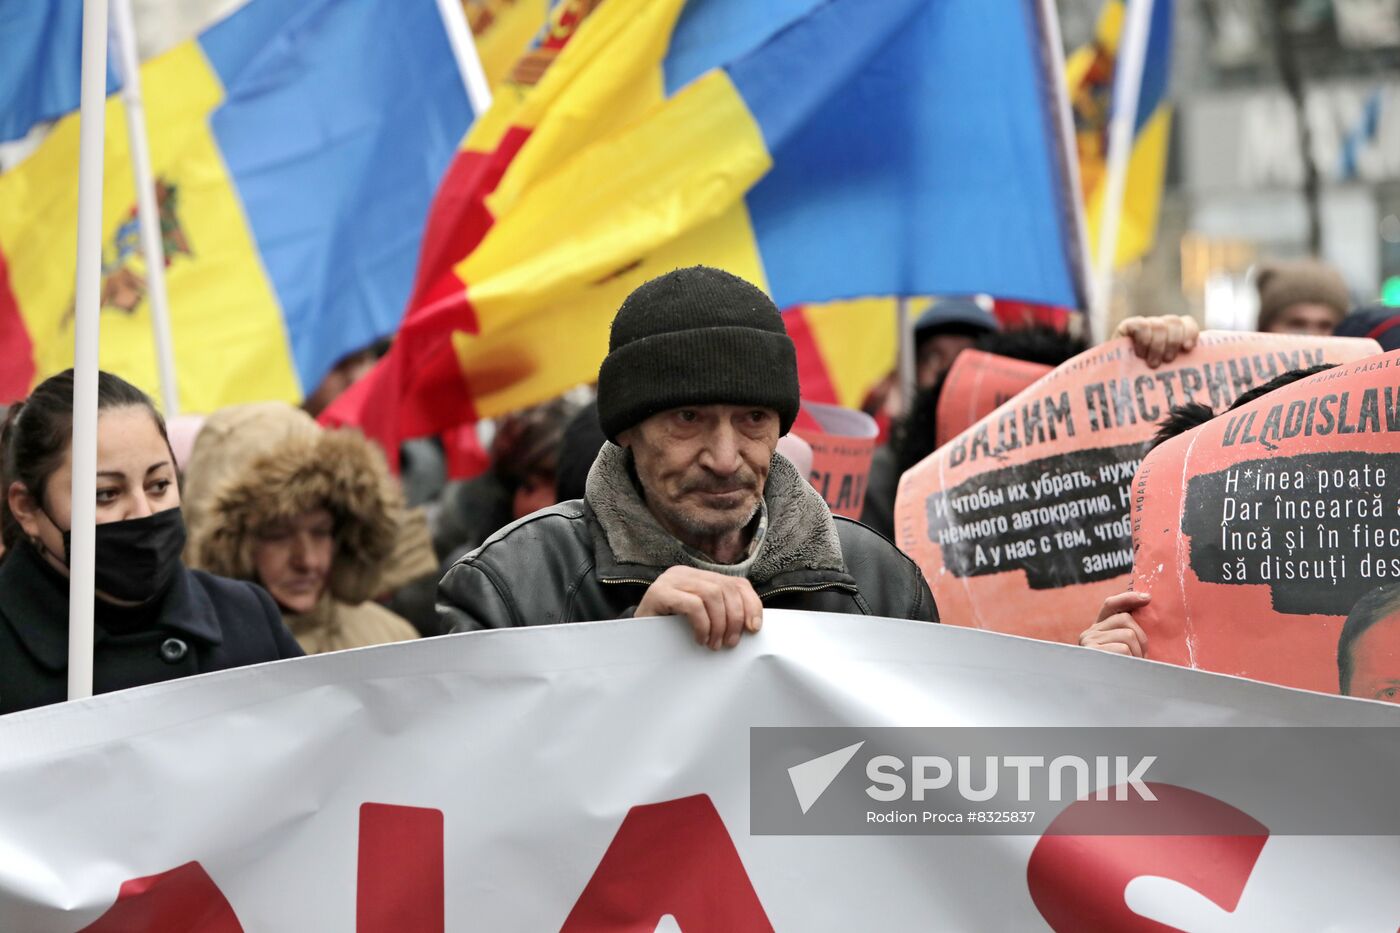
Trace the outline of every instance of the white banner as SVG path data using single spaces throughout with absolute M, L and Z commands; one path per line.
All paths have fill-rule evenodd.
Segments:
M 1306 767 L 1262 776 L 1264 789 L 1193 776 L 1189 764 L 1162 760 L 1150 776 L 1242 810 L 1265 827 L 1254 845 L 1234 837 L 795 835 L 750 834 L 750 727 L 1400 726 L 1400 707 L 1292 690 L 977 630 L 860 617 L 768 612 L 762 633 L 719 655 L 696 648 L 680 620 L 636 620 L 477 633 L 288 661 L 162 684 L 0 718 L 0 931 L 31 933 L 125 930 L 273 931 L 508 930 L 905 930 L 1162 929 L 1147 918 L 1184 930 L 1396 930 L 1400 915 L 1400 837 L 1289 835 L 1269 831 L 1290 807 L 1307 808 L 1323 798 L 1371 815 L 1395 810 L 1394 769 L 1352 786 L 1316 786 Z

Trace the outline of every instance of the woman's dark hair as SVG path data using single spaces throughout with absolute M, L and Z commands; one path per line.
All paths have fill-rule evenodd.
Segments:
M 26 400 L 10 407 L 0 431 L 0 537 L 7 551 L 24 538 L 23 531 L 9 508 L 8 491 L 11 483 L 20 482 L 42 503 L 47 483 L 62 462 L 71 445 L 74 377 L 71 369 L 51 377 L 38 385 Z M 142 391 L 119 377 L 106 372 L 98 372 L 98 411 L 137 406 L 144 407 L 151 415 L 162 437 L 168 441 L 165 424 L 150 398 Z

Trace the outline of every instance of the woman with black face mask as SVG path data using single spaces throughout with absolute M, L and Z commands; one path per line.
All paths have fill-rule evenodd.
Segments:
M 105 371 L 99 374 L 94 689 L 95 694 L 207 672 L 302 655 L 271 598 L 257 586 L 187 569 L 180 560 L 185 541 L 175 463 L 163 421 L 144 392 Z M 0 563 L 0 715 L 66 699 L 71 488 L 71 424 L 73 381 L 71 369 L 40 384 L 26 402 L 11 407 L 1 434 L 4 497 L 0 501 L 0 528 L 6 552 Z

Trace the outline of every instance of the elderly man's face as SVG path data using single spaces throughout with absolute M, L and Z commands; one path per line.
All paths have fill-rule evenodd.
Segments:
M 621 443 L 630 448 L 648 506 L 665 528 L 687 543 L 729 534 L 745 527 L 758 512 L 771 460 L 780 436 L 780 418 L 773 409 L 721 404 L 711 404 L 679 408 L 656 414 L 618 436 Z

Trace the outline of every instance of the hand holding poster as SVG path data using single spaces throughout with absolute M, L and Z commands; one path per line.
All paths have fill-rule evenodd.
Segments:
M 1149 658 L 1320 691 L 1339 691 L 1339 658 L 1353 694 L 1382 699 L 1400 692 L 1400 387 L 1399 350 L 1330 370 L 1277 390 L 1162 445 L 1144 461 L 1133 484 L 1134 588 L 1150 594 L 1153 600 L 1135 615 L 1149 637 Z M 1353 633 L 1340 645 L 1344 621 Z
M 794 432 L 809 444 L 812 450 L 811 483 L 827 503 L 833 514 L 858 519 L 862 509 L 879 428 L 874 419 L 863 412 L 834 405 L 804 401 Z
M 1094 618 L 1105 597 L 1127 590 L 1133 562 L 1129 516 L 1130 484 L 1145 445 L 1172 406 L 1195 400 L 1221 411 L 1241 393 L 1286 371 L 1328 362 L 1349 362 L 1379 351 L 1372 340 L 1206 332 L 1194 350 L 1152 370 L 1137 356 L 1126 338 L 1102 344 L 1066 362 L 938 450 L 902 477 L 895 515 L 897 543 L 924 571 L 945 622 L 1071 643 Z

